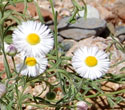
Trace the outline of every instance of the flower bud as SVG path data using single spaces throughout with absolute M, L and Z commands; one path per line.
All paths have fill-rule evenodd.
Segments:
M 87 110 L 88 108 L 87 104 L 85 104 L 87 103 L 83 101 L 79 101 L 78 103 L 77 101 L 76 108 L 77 106 L 77 110 Z
M 6 50 L 7 55 L 11 56 L 15 56 L 17 54 L 17 50 L 14 46 L 13 44 L 12 44 L 8 46 Z
M 0 83 L 0 99 L 6 92 L 6 86 L 4 84 Z
M 56 93 L 54 92 L 49 92 L 46 94 L 46 98 L 50 100 L 51 100 L 55 99 L 56 95 Z

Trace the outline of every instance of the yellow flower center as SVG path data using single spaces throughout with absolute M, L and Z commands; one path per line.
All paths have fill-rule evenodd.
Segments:
M 25 61 L 25 64 L 29 66 L 33 66 L 36 65 L 37 62 L 35 58 L 33 57 L 27 57 Z
M 88 56 L 85 60 L 86 65 L 90 67 L 92 67 L 96 66 L 98 61 L 97 60 L 94 56 Z
M 40 38 L 37 34 L 33 33 L 32 33 L 28 35 L 27 38 L 27 42 L 32 45 L 35 45 L 39 43 L 40 42 Z

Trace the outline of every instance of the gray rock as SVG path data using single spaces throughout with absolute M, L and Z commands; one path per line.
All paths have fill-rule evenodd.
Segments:
M 98 18 L 99 20 L 100 17 L 99 12 L 96 8 L 91 5 L 87 5 L 87 18 Z M 83 10 L 81 11 L 78 12 L 78 13 L 80 17 L 84 17 L 85 13 L 85 11 Z M 78 16 L 78 15 L 77 14 L 77 16 Z
M 115 4 L 116 3 L 120 3 L 119 2 L 123 4 L 125 4 L 125 0 L 116 0 Z
M 59 36 L 58 37 L 58 41 L 59 43 L 63 41 L 65 39 L 63 37 Z
M 61 51 L 66 52 L 71 48 L 72 48 L 72 46 L 77 42 L 73 40 L 63 40 L 61 44 L 62 46 Z
M 95 18 L 89 18 L 85 20 L 86 19 L 81 18 L 77 19 L 75 23 L 73 24 L 69 24 L 67 23 L 69 19 L 69 17 L 65 17 L 67 18 L 63 18 L 60 22 L 59 21 L 58 28 L 60 36 L 64 36 L 62 37 L 76 40 L 79 40 L 92 36 L 98 35 L 105 29 L 106 25 L 106 21 L 104 20 L 99 19 Z
M 119 42 L 124 42 L 125 40 L 125 26 L 120 26 L 116 27 L 116 31 L 115 29 L 116 33 L 115 31 L 115 37 L 119 37 L 117 38 L 121 41 Z

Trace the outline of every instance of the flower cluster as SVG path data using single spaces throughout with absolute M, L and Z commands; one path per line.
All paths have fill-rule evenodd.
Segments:
M 20 71 L 21 67 L 22 69 L 21 74 L 31 76 L 36 76 L 44 72 L 48 63 L 46 56 L 47 53 L 53 48 L 54 40 L 50 29 L 48 29 L 48 27 L 41 23 L 36 21 L 25 21 L 27 22 L 22 22 L 22 24 L 17 27 L 14 31 L 12 37 L 13 41 L 13 45 L 17 48 L 18 52 L 20 52 L 24 61 L 25 62 L 17 66 L 17 71 Z
M 24 22 L 15 29 L 13 33 L 13 44 L 17 49 L 23 56 L 24 63 L 20 64 L 17 68 L 17 69 L 19 72 L 21 67 L 22 69 L 21 74 L 31 76 L 36 76 L 44 72 L 48 63 L 48 62 L 45 56 L 53 47 L 54 41 L 51 31 L 48 27 L 41 23 L 36 21 L 26 21 L 28 22 Z M 84 78 L 88 78 L 92 80 L 95 79 L 99 78 L 106 73 L 109 67 L 110 62 L 109 61 L 108 55 L 104 52 L 95 47 L 87 48 L 89 47 L 83 47 L 85 48 L 80 48 L 76 50 L 72 59 L 72 63 L 73 67 L 80 76 Z

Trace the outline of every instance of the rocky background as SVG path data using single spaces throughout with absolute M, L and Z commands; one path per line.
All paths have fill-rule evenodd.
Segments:
M 109 69 L 109 73 L 116 74 L 124 74 L 125 72 L 125 71 L 119 71 L 124 67 L 125 63 L 125 62 L 122 63 L 116 66 L 112 66 L 119 62 L 125 60 L 125 56 L 124 52 L 121 52 L 114 44 L 113 46 L 113 41 L 111 37 L 111 35 L 113 35 L 117 41 L 124 45 L 125 43 L 125 0 L 86 0 L 88 13 L 87 15 L 87 19 L 83 19 L 84 13 L 84 11 L 80 11 L 77 19 L 75 23 L 68 25 L 67 26 L 67 22 L 73 13 L 73 5 L 71 0 L 53 0 L 55 9 L 58 13 L 58 40 L 64 49 L 60 48 L 60 52 L 65 52 L 65 55 L 70 56 L 72 56 L 73 53 L 76 48 L 83 46 L 97 46 L 101 49 L 104 50 L 110 54 L 108 55 L 112 55 L 111 60 L 111 68 Z M 40 8 L 40 10 L 44 18 L 46 25 L 48 25 L 53 31 L 53 18 L 50 4 L 48 0 L 37 0 L 37 2 Z M 105 110 L 112 110 L 108 108 L 109 106 L 106 100 L 105 101 L 106 97 L 96 97 L 98 98 L 92 100 L 88 99 L 94 106 L 91 107 L 90 110 Z M 104 82 L 103 85 L 105 85 L 101 88 L 104 90 L 115 91 L 122 88 L 125 88 L 125 86 L 120 84 L 117 84 L 109 82 Z M 39 84 L 34 87 L 28 87 L 26 91 L 27 93 L 31 93 L 35 95 L 40 93 L 41 89 L 45 89 L 45 85 L 39 85 Z M 28 12 L 31 17 L 38 20 L 38 16 L 35 5 L 32 3 L 28 3 Z M 23 12 L 24 7 L 24 3 L 18 3 L 17 2 L 16 7 L 10 6 L 6 8 L 9 9 L 15 10 L 19 12 Z M 124 103 L 121 103 L 120 105 L 113 109 L 116 110 L 123 110 L 124 108 Z M 0 70 L 1 72 L 4 68 L 3 63 L 2 64 L 3 58 L 1 54 L 0 59 Z M 61 90 L 54 90 L 58 93 L 56 98 L 59 99 L 62 95 Z M 30 106 L 29 106 L 24 109 L 27 110 L 32 110 L 34 109 Z M 8 57 L 8 61 L 12 67 L 12 62 L 10 57 Z M 77 0 L 81 6 L 84 6 L 81 0 Z M 12 21 L 8 21 L 6 25 L 11 24 L 15 22 Z M 18 64 L 20 61 L 17 56 L 15 59 Z M 49 91 L 44 91 L 46 92 L 41 95 L 41 97 L 45 97 L 45 94 Z M 56 78 L 52 78 L 49 82 L 54 82 Z M 54 110 L 54 108 L 46 108 L 44 109 L 50 110 Z M 6 77 L 4 74 L 2 77 Z

